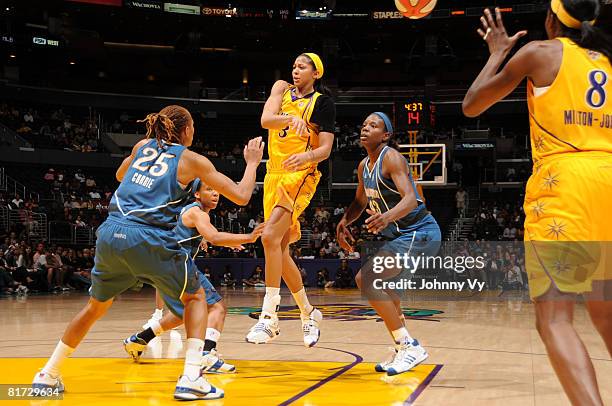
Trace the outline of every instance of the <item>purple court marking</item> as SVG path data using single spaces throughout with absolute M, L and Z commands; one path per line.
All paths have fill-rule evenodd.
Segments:
M 340 352 L 351 355 L 356 358 L 352 363 L 345 366 L 333 374 L 321 380 L 315 384 L 301 392 L 289 399 L 279 404 L 279 406 L 285 406 L 290 404 L 312 392 L 320 387 L 336 378 L 351 369 L 355 366 L 363 361 L 363 359 L 360 355 L 350 352 L 342 350 L 332 348 L 322 347 L 316 347 L 319 348 Z
M 441 369 L 443 365 L 438 364 L 429 374 L 425 379 L 416 389 L 403 404 L 405 406 L 411 406 L 421 393 L 429 384 Z

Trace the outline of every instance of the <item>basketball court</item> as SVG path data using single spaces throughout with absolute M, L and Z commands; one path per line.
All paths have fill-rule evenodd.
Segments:
M 456 301 L 417 298 L 403 304 L 409 328 L 428 350 L 431 357 L 412 371 L 393 377 L 374 372 L 374 365 L 387 357 L 389 338 L 381 322 L 356 290 L 311 290 L 312 302 L 321 308 L 325 316 L 321 339 L 315 348 L 303 348 L 299 313 L 285 291 L 281 311 L 281 335 L 270 344 L 256 346 L 245 342 L 244 336 L 253 322 L 264 291 L 236 289 L 220 290 L 229 307 L 225 330 L 218 346 L 225 358 L 237 366 L 237 373 L 230 375 L 207 375 L 213 384 L 225 390 L 226 396 L 224 400 L 195 402 L 213 405 L 426 405 L 433 404 L 456 405 L 477 404 L 498 405 L 564 405 L 569 404 L 547 359 L 544 347 L 535 329 L 533 306 L 519 294 L 498 301 L 492 293 Z M 137 365 L 123 352 L 122 339 L 137 331 L 150 316 L 154 301 L 152 290 L 122 295 L 103 319 L 97 323 L 73 356 L 67 360 L 63 374 L 66 390 L 63 400 L 16 401 L 12 404 L 52 405 L 139 404 L 159 405 L 175 403 L 171 395 L 184 359 L 151 359 L 146 357 Z M 50 296 L 31 296 L 24 300 L 13 297 L 2 299 L 4 311 L 0 315 L 0 322 L 3 327 L 0 348 L 0 384 L 28 384 L 54 348 L 66 325 L 87 299 L 83 292 Z M 602 341 L 595 331 L 582 305 L 577 305 L 575 325 L 589 349 L 598 377 L 612 376 L 612 363 Z M 612 399 L 612 387 L 600 381 L 603 399 Z M 165 357 L 169 338 L 167 334 L 163 337 Z

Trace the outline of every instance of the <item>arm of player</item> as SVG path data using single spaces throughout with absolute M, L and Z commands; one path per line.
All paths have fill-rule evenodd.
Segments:
M 285 128 L 290 124 L 292 117 L 287 115 L 282 115 L 278 114 L 281 109 L 283 95 L 289 86 L 287 82 L 282 80 L 277 80 L 272 88 L 271 93 L 264 106 L 261 118 L 261 125 L 263 129 L 279 130 Z
M 476 117 L 512 92 L 524 78 L 530 75 L 534 68 L 540 61 L 537 43 L 532 42 L 521 48 L 499 72 L 498 71 L 508 54 L 522 36 L 526 35 L 528 31 L 520 31 L 510 38 L 507 34 L 501 17 L 501 13 L 497 7 L 495 11 L 496 15 L 495 20 L 488 9 L 485 10 L 485 16 L 480 18 L 484 29 L 478 29 L 478 33 L 489 45 L 490 57 L 482 70 L 469 89 L 463 101 L 462 108 L 465 115 L 469 117 Z
M 388 224 L 405 216 L 418 206 L 415 192 L 409 177 L 409 169 L 406 159 L 398 152 L 392 149 L 384 156 L 383 165 L 383 174 L 388 175 L 392 180 L 401 196 L 401 200 L 393 207 L 384 213 L 378 213 L 369 209 L 366 212 L 371 215 L 366 221 L 366 225 L 369 231 L 373 233 L 378 233 L 388 226 Z
M 187 161 L 186 170 L 188 173 L 186 177 L 187 183 L 198 177 L 205 180 L 207 184 L 235 203 L 244 206 L 249 202 L 256 184 L 256 171 L 258 166 L 261 161 L 265 144 L 260 136 L 250 140 L 244 151 L 244 157 L 247 164 L 245 170 L 242 180 L 237 184 L 229 178 L 216 170 L 213 164 L 207 158 L 187 150 L 184 155 Z
M 347 209 L 337 226 L 336 235 L 340 246 L 350 252 L 354 250 L 352 244 L 354 243 L 354 239 L 347 227 L 359 218 L 367 206 L 367 198 L 363 184 L 362 173 L 365 160 L 362 160 L 358 167 L 358 185 L 355 197 Z
M 209 215 L 197 207 L 193 207 L 181 215 L 183 223 L 186 227 L 192 228 L 196 228 L 199 234 L 208 242 L 213 245 L 234 248 L 242 248 L 241 244 L 254 243 L 263 231 L 265 222 L 261 224 L 248 234 L 235 234 L 218 231 L 211 223 Z
M 292 155 L 283 162 L 283 167 L 287 170 L 292 171 L 302 169 L 307 163 L 318 163 L 329 158 L 333 147 L 334 133 L 324 132 L 319 133 L 319 146 L 312 150 Z
M 133 148 L 130 155 L 125 158 L 118 169 L 116 173 L 116 178 L 120 183 L 132 162 L 133 159 L 140 148 L 150 140 L 148 139 L 143 139 L 136 143 Z

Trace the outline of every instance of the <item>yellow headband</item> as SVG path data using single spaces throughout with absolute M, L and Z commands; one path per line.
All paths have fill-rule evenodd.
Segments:
M 307 55 L 313 62 L 317 71 L 319 72 L 319 78 L 320 80 L 323 76 L 324 72 L 324 67 L 321 59 L 317 54 L 313 53 L 306 53 L 303 55 Z
M 551 0 L 551 10 L 557 17 L 562 24 L 570 28 L 579 29 L 581 28 L 582 22 L 569 14 L 565 8 L 561 0 Z M 595 18 L 594 20 L 588 21 L 588 23 L 592 25 L 595 23 Z

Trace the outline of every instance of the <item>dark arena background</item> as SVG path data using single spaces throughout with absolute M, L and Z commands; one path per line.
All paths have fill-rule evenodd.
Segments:
M 225 300 L 227 315 L 219 347 L 224 359 L 236 366 L 236 373 L 206 375 L 209 382 L 225 391 L 224 399 L 196 403 L 220 405 L 568 405 L 572 402 L 558 379 L 536 325 L 524 255 L 525 188 L 533 167 L 527 99 L 525 80 L 501 102 L 474 119 L 462 113 L 462 100 L 490 55 L 486 43 L 476 34 L 484 8 L 499 8 L 508 33 L 529 30 L 512 52 L 529 41 L 546 39 L 544 23 L 550 2 L 534 0 L 438 0 L 433 13 L 422 19 L 403 18 L 393 0 L 171 0 L 0 0 L 0 370 L 0 403 L 60 405 L 169 404 L 185 351 L 183 327 L 163 336 L 135 363 L 124 351 L 122 340 L 139 331 L 156 308 L 154 288 L 142 283 L 121 294 L 61 368 L 66 392 L 46 400 L 32 398 L 26 392 L 73 316 L 87 303 L 96 252 L 96 231 L 108 216 L 110 200 L 119 184 L 114 173 L 147 130 L 141 120 L 168 105 L 183 105 L 193 116 L 195 135 L 190 149 L 208 158 L 219 171 L 238 182 L 244 171 L 243 147 L 250 138 L 269 136 L 259 120 L 275 80 L 292 81 L 291 71 L 295 58 L 303 52 L 316 52 L 325 64 L 324 85 L 330 89 L 337 109 L 331 157 L 317 165 L 323 176 L 309 206 L 300 217 L 302 236 L 290 249 L 312 303 L 323 313 L 320 341 L 312 348 L 303 347 L 299 307 L 284 283 L 279 315 L 282 334 L 272 343 L 256 346 L 245 342 L 245 336 L 260 315 L 266 269 L 262 242 L 247 244 L 240 250 L 209 245 L 194 260 Z M 431 282 L 431 287 L 402 293 L 402 308 L 408 330 L 427 350 L 429 357 L 410 371 L 392 377 L 375 371 L 375 364 L 396 353 L 383 322 L 353 278 L 366 261 L 363 254 L 340 248 L 335 227 L 353 200 L 358 183 L 357 165 L 366 155 L 359 138 L 364 118 L 376 111 L 385 112 L 392 120 L 398 150 L 405 156 L 418 189 L 441 230 L 440 256 L 484 257 L 482 269 L 457 266 L 423 270 L 414 275 L 419 285 Z M 268 156 L 266 151 L 257 173 L 257 185 L 247 206 L 238 206 L 223 197 L 209 219 L 220 232 L 249 233 L 263 221 L 263 184 Z M 612 359 L 580 298 L 573 313 L 573 325 L 587 347 L 604 404 L 612 405 Z M 377 239 L 364 224 L 366 214 L 349 227 L 360 247 Z M 612 3 L 607 0 L 595 25 L 612 34 Z M 434 280 L 452 287 L 437 289 Z M 612 79 L 608 80 L 607 91 L 612 98 Z

